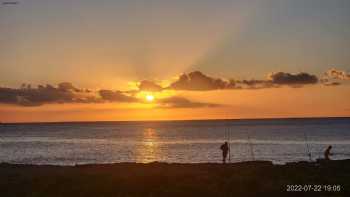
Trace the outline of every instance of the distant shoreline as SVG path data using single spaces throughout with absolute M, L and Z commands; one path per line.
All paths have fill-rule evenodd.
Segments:
M 188 122 L 193 121 L 193 122 L 214 121 L 253 121 L 274 120 L 299 120 L 304 119 L 308 120 L 327 119 L 350 119 L 350 116 L 345 116 L 343 117 L 292 117 L 270 118 L 250 118 L 234 119 L 236 118 L 230 119 L 195 119 L 187 120 L 183 119 L 173 120 L 129 120 L 101 121 L 64 121 L 42 122 L 0 122 L 0 125 L 5 125 L 24 124 L 97 124 L 102 123 L 100 124 L 107 123 L 142 123 L 163 122 Z

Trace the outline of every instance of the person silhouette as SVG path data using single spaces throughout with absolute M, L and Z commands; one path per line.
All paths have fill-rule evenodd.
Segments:
M 229 147 L 227 142 L 226 142 L 220 146 L 220 148 L 222 151 L 223 159 L 223 163 L 227 163 L 226 162 L 227 155 L 229 151 Z
M 330 146 L 327 146 L 329 147 L 325 150 L 324 154 L 325 160 L 330 160 L 329 156 L 333 154 L 331 153 L 330 152 L 330 151 L 332 148 L 331 144 Z

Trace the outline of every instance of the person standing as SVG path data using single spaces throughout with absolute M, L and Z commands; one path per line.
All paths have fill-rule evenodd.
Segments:
M 330 151 L 332 148 L 332 146 L 327 146 L 329 147 L 325 150 L 324 154 L 325 160 L 330 160 L 329 156 L 332 155 Z
M 222 149 L 223 163 L 226 163 L 226 159 L 229 152 L 229 147 L 227 142 L 226 142 L 220 146 L 221 151 Z

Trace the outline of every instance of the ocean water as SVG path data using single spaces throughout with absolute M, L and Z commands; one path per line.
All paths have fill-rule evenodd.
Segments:
M 34 164 L 74 165 L 78 164 L 128 162 L 140 162 L 145 163 L 155 161 L 177 163 L 222 162 L 220 146 L 224 141 L 229 141 L 231 149 L 230 157 L 232 162 L 255 160 L 268 160 L 277 163 L 284 163 L 294 161 L 310 161 L 308 153 L 311 153 L 311 161 L 323 157 L 323 151 L 328 145 L 332 145 L 333 159 L 350 159 L 350 118 L 317 118 L 313 119 L 276 119 L 254 120 L 219 120 L 185 121 L 133 122 L 109 122 L 26 124 L 0 124 L 0 162 Z

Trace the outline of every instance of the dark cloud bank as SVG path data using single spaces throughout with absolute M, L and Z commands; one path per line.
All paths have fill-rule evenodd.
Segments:
M 314 84 L 318 83 L 319 79 L 315 75 L 304 73 L 293 74 L 282 72 L 273 73 L 269 75 L 268 79 L 264 80 L 254 80 L 256 79 L 248 80 L 233 80 L 235 79 L 227 80 L 216 78 L 210 77 L 198 71 L 187 74 L 182 74 L 177 81 L 171 84 L 168 88 L 178 90 L 190 90 L 201 91 L 208 90 L 231 89 L 252 89 L 265 88 L 278 87 L 283 85 L 290 86 L 301 86 L 310 84 Z
M 331 81 L 334 80 L 346 80 L 350 79 L 350 74 L 345 72 L 334 69 L 330 69 L 325 73 L 323 78 L 321 79 L 314 75 L 306 73 L 298 73 L 294 74 L 282 72 L 271 73 L 266 79 L 262 80 L 250 79 L 252 80 L 227 80 L 208 76 L 198 71 L 191 72 L 187 74 L 183 74 L 175 81 L 167 87 L 163 87 L 152 81 L 145 80 L 140 82 L 138 86 L 139 90 L 133 92 L 129 91 L 124 92 L 120 91 L 106 90 L 92 91 L 88 89 L 83 89 L 77 88 L 68 82 L 61 83 L 56 86 L 48 85 L 40 85 L 34 88 L 24 83 L 19 89 L 13 88 L 0 87 L 0 103 L 17 105 L 22 106 L 39 106 L 44 104 L 61 103 L 100 103 L 113 102 L 136 103 L 145 103 L 144 99 L 135 98 L 135 92 L 142 91 L 150 91 L 154 92 L 169 89 L 175 90 L 202 91 L 229 89 L 257 89 L 278 87 L 282 86 L 301 87 L 305 85 L 320 84 L 328 86 L 333 86 L 340 85 L 340 81 Z M 183 97 L 174 96 L 168 98 L 158 99 L 156 103 L 160 108 L 185 108 L 208 107 L 216 107 L 221 105 L 208 103 L 195 102 Z
M 10 104 L 14 104 L 22 106 L 38 106 L 43 104 L 52 103 L 96 103 L 100 101 L 91 94 L 91 90 L 85 89 L 81 89 L 75 88 L 71 83 L 65 82 L 60 84 L 56 87 L 50 85 L 40 85 L 33 89 L 30 85 L 23 84 L 20 88 L 16 89 L 12 88 L 4 88 L 0 87 L 0 103 Z
M 45 104 L 64 103 L 104 103 L 108 102 L 127 103 L 143 103 L 146 101 L 127 94 L 121 91 L 103 90 L 99 90 L 97 93 L 90 90 L 76 88 L 71 83 L 65 82 L 59 84 L 55 87 L 51 85 L 44 86 L 40 85 L 34 88 L 29 85 L 24 84 L 19 89 L 9 88 L 0 88 L 0 103 L 31 107 Z M 170 98 L 159 99 L 156 104 L 161 108 L 187 108 L 210 107 L 215 107 L 220 105 L 207 103 L 195 102 L 183 97 L 168 97 Z

